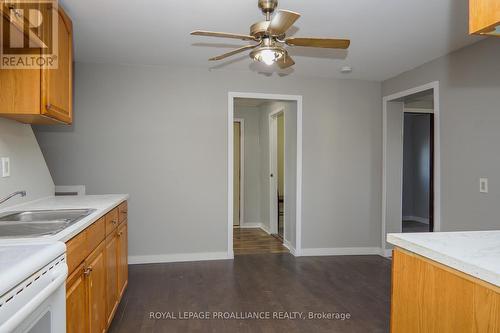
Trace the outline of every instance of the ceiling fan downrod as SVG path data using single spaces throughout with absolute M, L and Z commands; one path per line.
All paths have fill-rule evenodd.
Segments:
M 265 16 L 266 17 L 266 21 L 270 21 L 271 17 L 272 14 L 277 7 L 278 5 L 278 0 L 258 0 L 258 5 L 261 10 Z

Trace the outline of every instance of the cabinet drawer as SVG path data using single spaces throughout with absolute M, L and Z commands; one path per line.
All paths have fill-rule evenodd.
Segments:
M 67 259 L 68 271 L 70 275 L 83 261 L 87 257 L 90 252 L 87 243 L 87 234 L 86 230 L 85 230 L 74 237 L 66 243 L 67 249 Z
M 102 217 L 102 218 L 95 222 L 90 226 L 86 229 L 87 235 L 87 241 L 89 249 L 88 248 L 89 253 L 93 251 L 105 238 L 106 234 L 105 233 L 105 217 Z
M 106 235 L 108 235 L 114 230 L 115 230 L 118 224 L 118 208 L 115 208 L 106 215 L 105 220 L 105 227 Z
M 126 201 L 121 204 L 120 204 L 118 208 L 119 212 L 119 223 L 121 223 L 127 220 L 128 209 L 128 205 L 127 201 Z

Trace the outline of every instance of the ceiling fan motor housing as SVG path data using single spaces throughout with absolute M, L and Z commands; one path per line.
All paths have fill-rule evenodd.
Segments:
M 278 0 L 259 0 L 258 3 L 258 5 L 261 10 L 264 14 L 270 14 L 274 12 L 278 5 Z

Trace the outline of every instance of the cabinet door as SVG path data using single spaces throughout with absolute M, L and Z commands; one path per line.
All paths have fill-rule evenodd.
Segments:
M 106 274 L 104 246 L 105 246 L 104 242 L 97 247 L 87 259 L 85 267 L 86 267 L 85 274 L 87 275 L 88 291 L 89 315 L 89 328 L 88 332 L 93 333 L 97 333 L 104 332 L 106 328 Z
M 119 227 L 117 235 L 118 243 L 118 286 L 119 298 L 123 295 L 128 282 L 128 230 L 127 221 L 124 221 Z
M 67 280 L 66 287 L 66 328 L 68 333 L 87 333 L 88 329 L 89 317 L 87 299 L 88 301 L 87 292 L 87 287 L 86 278 L 84 274 L 84 266 L 82 263 Z
M 106 310 L 107 326 L 111 323 L 115 311 L 118 304 L 118 289 L 117 280 L 118 276 L 117 267 L 117 256 L 118 250 L 117 245 L 117 238 L 116 233 L 111 233 L 106 239 L 106 248 L 105 252 L 106 260 L 106 292 L 107 290 L 106 299 Z
M 73 84 L 72 80 L 73 74 L 73 56 L 72 33 L 72 25 L 71 21 L 62 8 L 59 7 L 58 13 L 58 65 L 57 69 L 42 69 L 42 104 L 41 113 L 64 123 L 72 123 L 72 92 Z
M 4 116 L 15 115 L 24 115 L 38 114 L 40 109 L 40 93 L 41 71 L 37 69 L 0 69 L 0 114 Z M 1 24 L 5 27 L 10 24 L 6 16 L 0 11 Z M 0 38 L 0 43 L 5 47 L 6 40 Z M 4 2 L 0 2 L 0 6 L 5 6 Z M 0 10 L 5 10 L 4 7 L 0 7 Z M 24 38 L 21 34 L 20 38 Z M 14 33 L 17 30 L 13 29 Z

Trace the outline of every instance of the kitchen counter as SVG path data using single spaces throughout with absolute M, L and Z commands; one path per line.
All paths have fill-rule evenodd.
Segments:
M 471 232 L 448 232 L 393 234 L 388 234 L 387 239 L 388 242 L 398 247 L 427 258 L 494 285 L 500 288 L 500 231 L 473 231 Z
M 37 242 L 59 241 L 66 242 L 95 222 L 118 205 L 129 198 L 129 194 L 118 194 L 116 195 L 98 195 L 76 196 L 57 196 L 45 198 L 5 208 L 0 209 L 0 214 L 13 211 L 36 210 L 78 209 L 88 209 L 86 208 L 96 209 L 96 211 L 69 227 L 54 235 L 28 238 L 0 239 L 0 244 L 5 244 L 22 241 Z

